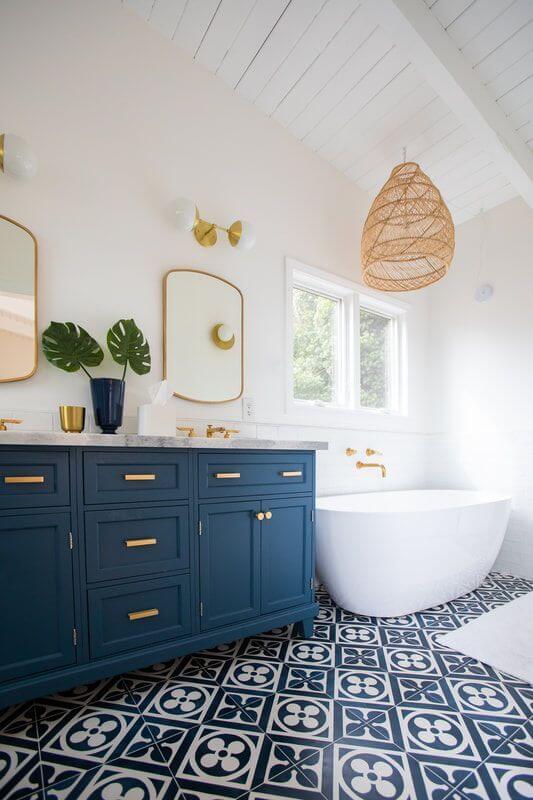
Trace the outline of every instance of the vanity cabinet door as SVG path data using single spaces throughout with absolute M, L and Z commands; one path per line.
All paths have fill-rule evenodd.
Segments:
M 201 624 L 202 630 L 220 627 L 258 616 L 260 612 L 259 572 L 260 524 L 257 515 L 261 509 L 260 501 L 207 504 L 200 506 L 201 535 L 200 540 L 200 573 L 202 609 Z
M 75 663 L 75 649 L 73 639 L 74 615 L 73 592 L 72 553 L 69 544 L 70 517 L 68 513 L 47 514 L 42 513 L 0 518 L 0 682 L 61 667 Z
M 261 528 L 261 613 L 266 614 L 312 601 L 311 581 L 312 577 L 312 499 L 308 499 L 266 500 L 262 502 L 262 511 L 267 512 Z M 272 515 L 269 519 L 268 512 Z

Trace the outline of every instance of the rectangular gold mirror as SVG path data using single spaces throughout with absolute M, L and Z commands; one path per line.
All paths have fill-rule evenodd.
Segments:
M 24 380 L 32 376 L 36 371 L 38 350 L 37 335 L 37 243 L 32 233 L 19 223 L 0 214 L 0 382 Z
M 175 396 L 190 401 L 208 403 L 222 403 L 238 399 L 243 393 L 243 296 L 238 288 L 224 279 L 199 270 L 183 269 L 170 271 L 164 278 L 164 376 Z

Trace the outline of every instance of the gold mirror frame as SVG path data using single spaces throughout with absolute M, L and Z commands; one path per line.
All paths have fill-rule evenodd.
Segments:
M 29 379 L 35 374 L 38 364 L 38 245 L 37 240 L 32 231 L 17 221 L 0 213 L 0 220 L 4 220 L 18 227 L 30 236 L 33 241 L 34 247 L 34 365 L 32 370 L 25 375 L 11 378 L 0 378 L 0 383 L 14 382 Z
M 241 340 L 241 383 L 239 393 L 234 397 L 222 400 L 200 400 L 188 397 L 177 392 L 173 392 L 173 396 L 191 402 L 211 405 L 232 402 L 241 398 L 244 392 L 244 297 L 240 289 L 233 283 L 218 275 L 202 270 L 187 268 L 177 268 L 167 271 L 163 278 L 163 379 L 167 379 L 167 286 L 169 275 L 179 272 L 186 272 L 199 274 L 214 278 L 228 285 L 237 291 L 240 296 L 241 308 L 241 324 L 240 328 Z

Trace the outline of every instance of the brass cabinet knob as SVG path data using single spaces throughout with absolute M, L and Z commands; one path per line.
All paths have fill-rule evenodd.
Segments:
M 262 512 L 258 512 L 255 514 L 255 518 L 260 521 L 264 520 L 265 516 L 266 515 Z
M 269 520 L 271 519 L 273 515 L 271 511 L 267 511 L 266 513 L 265 511 L 265 517 L 268 521 Z

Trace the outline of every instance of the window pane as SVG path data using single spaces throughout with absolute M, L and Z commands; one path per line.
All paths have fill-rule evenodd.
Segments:
M 361 390 L 361 405 L 367 408 L 386 409 L 390 407 L 390 348 L 392 321 L 390 318 L 364 308 L 360 308 L 360 368 Z
M 293 294 L 293 358 L 294 398 L 298 400 L 320 401 L 327 403 L 337 402 L 338 344 L 338 333 L 339 301 L 329 297 L 294 287 Z

